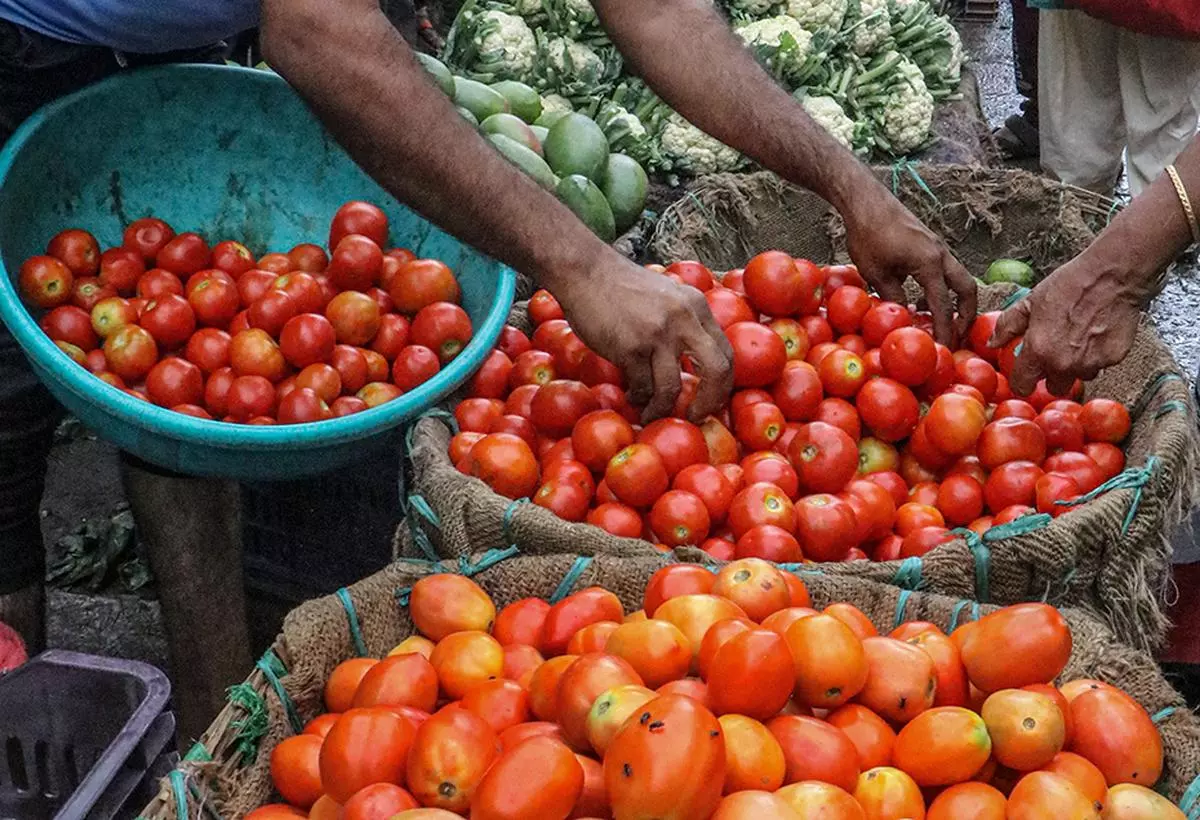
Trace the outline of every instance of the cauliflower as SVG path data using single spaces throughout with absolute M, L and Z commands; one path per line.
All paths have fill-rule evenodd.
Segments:
M 807 30 L 814 31 L 823 27 L 835 31 L 840 29 L 846 14 L 848 6 L 848 0 L 787 0 L 785 8 L 786 14 L 798 20 Z
M 473 65 L 467 67 L 472 70 L 494 74 L 497 78 L 522 79 L 532 71 L 537 48 L 535 35 L 521 17 L 490 9 L 475 19 L 477 57 Z
M 855 134 L 855 124 L 835 99 L 827 96 L 805 97 L 802 101 L 802 105 L 811 118 L 824 128 L 827 132 L 846 148 L 852 148 Z
M 539 15 L 543 12 L 543 9 L 541 0 L 510 0 L 513 13 L 527 18 Z
M 541 96 L 543 114 L 550 113 L 551 115 L 572 113 L 574 109 L 570 101 L 560 95 L 551 93 Z
M 759 17 L 768 13 L 775 4 L 777 0 L 728 0 L 728 6 L 733 13 L 743 15 L 750 17 Z
M 844 23 L 845 27 L 852 27 L 852 46 L 855 53 L 861 56 L 876 52 L 890 37 L 890 19 L 888 5 L 888 0 L 850 0 Z
M 786 14 L 739 25 L 735 30 L 743 41 L 774 73 L 780 80 L 798 80 L 810 54 L 813 36 L 794 18 Z
M 597 20 L 597 16 L 594 8 L 589 0 L 564 0 L 564 6 L 568 12 L 581 22 L 593 22 Z
M 892 152 L 897 155 L 905 155 L 921 147 L 926 141 L 931 131 L 934 100 L 927 88 L 920 69 L 907 58 L 903 58 L 895 70 L 887 99 L 882 111 L 882 116 L 877 118 L 883 136 L 890 145 Z
M 548 44 L 547 51 L 550 65 L 554 72 L 570 80 L 577 80 L 586 84 L 592 84 L 598 82 L 606 71 L 603 61 L 595 51 L 585 44 L 562 38 L 554 38 Z
M 742 157 L 738 152 L 703 132 L 674 111 L 665 123 L 660 136 L 660 143 L 663 153 L 672 160 L 675 167 L 697 175 L 735 170 L 742 163 Z

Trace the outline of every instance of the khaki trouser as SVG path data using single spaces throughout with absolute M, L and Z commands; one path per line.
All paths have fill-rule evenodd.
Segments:
M 1172 162 L 1195 134 L 1200 116 L 1200 43 L 1139 35 L 1072 10 L 1053 10 L 1039 14 L 1039 94 L 1041 161 L 1044 169 L 1065 182 L 1106 194 L 1111 193 L 1122 168 L 1122 150 L 1126 151 L 1131 192 L 1135 197 Z

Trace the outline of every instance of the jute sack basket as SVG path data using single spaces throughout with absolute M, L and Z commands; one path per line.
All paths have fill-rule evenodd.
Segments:
M 327 677 L 338 663 L 360 655 L 380 657 L 415 630 L 407 609 L 407 592 L 416 580 L 434 572 L 449 571 L 471 575 L 500 607 L 526 596 L 558 600 L 573 591 L 597 584 L 618 594 L 628 612 L 640 608 L 643 590 L 653 571 L 677 559 L 665 556 L 520 556 L 510 549 L 445 563 L 446 568 L 426 562 L 403 560 L 337 594 L 309 602 L 290 613 L 274 646 L 245 683 L 234 689 L 231 701 L 188 757 L 163 783 L 159 796 L 142 814 L 150 820 L 217 817 L 233 820 L 274 798 L 268 766 L 271 749 L 322 711 L 322 692 Z M 1162 676 L 1150 656 L 1119 643 L 1104 625 L 1080 610 L 1062 610 L 1072 629 L 1074 649 L 1063 679 L 1094 678 L 1119 686 L 1146 707 L 1162 733 L 1166 759 L 1160 790 L 1189 811 L 1200 812 L 1200 722 Z M 905 620 L 928 620 L 947 630 L 996 608 L 967 601 L 817 572 L 801 573 L 817 607 L 844 600 L 860 608 L 884 635 Z M 695 558 L 695 549 L 681 556 Z
M 922 557 L 899 562 L 827 565 L 824 570 L 1001 605 L 1030 599 L 1082 607 L 1101 617 L 1125 642 L 1151 651 L 1161 647 L 1168 624 L 1162 609 L 1169 582 L 1170 535 L 1191 508 L 1197 452 L 1196 431 L 1189 390 L 1169 352 L 1148 325 L 1142 325 L 1129 358 L 1088 385 L 1087 397 L 1105 396 L 1124 402 L 1133 415 L 1126 472 L 1089 496 L 1087 503 L 1053 521 L 1044 514 L 991 530 L 981 541 L 971 533 Z M 889 171 L 901 199 L 938 231 L 976 274 L 998 255 L 1027 258 L 1044 271 L 1084 249 L 1112 207 L 1095 195 L 1022 172 L 922 166 L 919 176 L 908 170 Z M 461 556 L 514 545 L 526 554 L 569 553 L 631 556 L 652 554 L 653 546 L 643 540 L 618 538 L 591 526 L 567 523 L 537 506 L 500 497 L 478 480 L 459 474 L 446 454 L 452 431 L 444 410 L 415 424 L 408 436 L 411 475 L 409 516 L 398 532 L 396 554 L 431 558 Z M 661 218 L 654 245 L 661 260 L 697 258 L 719 271 L 735 267 L 757 252 L 778 247 L 800 256 L 826 261 L 840 256 L 840 223 L 823 201 L 768 174 L 705 177 Z M 981 288 L 980 310 L 1000 309 L 1022 292 L 1010 284 Z M 512 315 L 514 325 L 529 329 L 522 305 Z

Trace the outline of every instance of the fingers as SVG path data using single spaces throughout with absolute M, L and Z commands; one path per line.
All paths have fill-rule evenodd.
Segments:
M 1064 372 L 1046 373 L 1046 388 L 1052 395 L 1059 396 L 1068 396 L 1075 379 L 1072 374 Z
M 992 348 L 1000 348 L 1027 331 L 1030 318 L 1031 304 L 1030 299 L 1022 299 L 1002 313 L 998 320 L 992 335 L 987 344 Z
M 1023 396 L 1029 395 L 1034 389 L 1043 372 L 1040 361 L 1034 351 L 1026 348 L 1020 352 L 1015 360 L 1012 372 L 1009 377 L 1010 388 L 1017 394 Z
M 626 376 L 628 386 L 627 393 L 630 403 L 637 407 L 644 407 L 654 394 L 654 382 L 649 352 L 642 353 L 638 351 L 621 363 Z
M 956 294 L 958 317 L 955 328 L 959 338 L 965 338 L 967 332 L 976 315 L 977 309 L 977 282 L 963 266 L 951 255 L 947 253 L 945 259 L 945 278 L 951 290 Z
M 703 316 L 699 328 L 685 339 L 688 351 L 696 361 L 700 379 L 696 397 L 689 410 L 691 420 L 697 423 L 718 412 L 727 400 L 733 387 L 732 352 L 727 339 L 714 320 L 709 315 L 706 322 Z
M 642 415 L 643 424 L 670 414 L 682 388 L 678 353 L 675 352 L 674 346 L 668 343 L 656 346 L 651 354 L 650 363 L 653 380 L 653 394 Z
M 935 339 L 945 345 L 953 346 L 953 335 L 952 312 L 948 288 L 940 270 L 924 272 L 919 278 L 925 293 L 933 319 Z
M 871 283 L 883 299 L 903 305 L 907 304 L 907 299 L 902 282 L 892 278 L 874 277 Z

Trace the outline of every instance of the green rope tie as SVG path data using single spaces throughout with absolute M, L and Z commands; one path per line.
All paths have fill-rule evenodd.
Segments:
M 174 769 L 169 773 L 168 777 L 175 805 L 175 813 L 177 820 L 188 820 L 188 805 L 187 792 L 184 775 L 182 771 L 178 769 Z
M 202 742 L 197 741 L 191 748 L 183 758 L 184 761 L 193 762 L 211 762 L 213 758 Z
M 1159 375 L 1142 394 L 1132 408 L 1129 409 L 1131 418 L 1136 419 L 1143 413 L 1163 385 L 1175 381 L 1183 381 L 1183 377 L 1177 372 L 1169 371 Z
M 268 727 L 268 715 L 264 699 L 250 684 L 242 682 L 228 689 L 228 703 L 239 707 L 246 715 L 230 724 L 236 731 L 235 744 L 243 766 L 256 760 L 259 744 Z
M 555 604 L 569 595 L 574 586 L 594 559 L 590 556 L 578 556 L 549 599 L 550 604 Z
M 1122 535 L 1126 535 L 1140 507 L 1145 486 L 1150 481 L 1158 463 L 1157 455 L 1149 455 L 1144 466 L 1140 468 L 1129 468 L 1090 491 L 1076 498 L 1056 501 L 1057 505 L 1070 507 L 1088 502 L 1109 491 L 1123 489 L 1132 489 L 1134 494 L 1122 525 Z
M 407 502 L 408 510 L 407 521 L 414 542 L 418 548 L 429 560 L 436 561 L 439 557 L 428 536 L 418 522 L 418 516 L 425 518 L 433 527 L 440 528 L 440 519 L 420 494 L 413 493 L 408 496 Z
M 978 620 L 980 616 L 980 607 L 978 602 L 972 601 L 965 599 L 960 599 L 953 608 L 948 626 L 948 633 L 952 633 L 959 625 L 959 620 L 964 609 L 971 606 L 972 612 L 972 620 Z
M 361 630 L 355 606 L 348 590 L 344 587 L 338 589 L 335 594 L 342 605 L 345 612 L 351 637 L 358 657 L 367 657 L 368 651 Z
M 972 554 L 974 561 L 975 587 L 977 600 L 985 603 L 990 601 L 990 562 L 991 556 L 990 549 L 978 534 L 968 528 L 956 528 L 951 532 L 962 537 Z
M 413 436 L 418 423 L 425 418 L 435 418 L 443 420 L 451 430 L 453 434 L 457 434 L 459 430 L 457 422 L 452 413 L 441 408 L 434 407 L 424 412 L 409 424 L 406 428 L 404 436 L 405 438 L 406 452 L 411 452 L 413 447 Z
M 295 734 L 299 734 L 303 731 L 304 723 L 300 718 L 294 703 L 280 681 L 280 675 L 286 674 L 287 670 L 282 662 L 272 650 L 268 649 L 256 663 L 256 667 L 264 674 L 283 706 L 289 722 Z
M 454 564 L 447 566 L 440 561 L 427 562 L 409 559 L 409 563 L 427 564 L 429 574 L 457 574 L 469 577 L 484 571 L 499 563 L 520 553 L 519 548 L 514 545 L 504 549 L 492 549 L 482 554 L 477 562 L 473 563 L 465 556 L 460 556 Z M 394 594 L 400 606 L 409 607 L 412 589 L 411 584 L 397 588 Z
M 441 527 L 440 517 L 420 494 L 412 493 L 408 499 L 410 507 L 433 526 L 439 528 Z
M 1022 516 L 1009 523 L 994 526 L 985 531 L 982 539 L 986 544 L 1012 537 L 1024 535 L 1043 529 L 1051 523 L 1053 519 L 1048 513 L 1031 513 Z
M 502 516 L 502 534 L 505 542 L 511 544 L 515 544 L 516 540 L 511 528 L 515 514 L 522 505 L 529 503 L 530 498 L 521 498 L 510 502 L 506 507 Z
M 1030 293 L 1030 289 L 1025 287 L 1019 287 L 1016 291 L 1005 299 L 1001 307 L 1004 311 L 1024 298 Z M 1019 353 L 1019 348 L 1014 353 Z
M 1189 820 L 1200 820 L 1200 775 L 1197 775 L 1185 791 L 1178 805 L 1182 811 L 1186 814 Z
M 905 611 L 909 600 L 914 591 L 908 589 L 904 589 L 900 591 L 897 601 L 895 619 L 893 629 L 897 628 L 905 622 Z
M 892 191 L 894 195 L 898 195 L 899 189 L 899 178 L 901 172 L 907 172 L 917 185 L 919 189 L 927 195 L 934 204 L 941 205 L 940 200 L 917 171 L 917 163 L 907 158 L 898 159 L 891 167 L 892 179 Z
M 1170 400 L 1161 405 L 1155 416 L 1156 419 L 1164 416 L 1171 412 L 1190 412 L 1189 406 L 1186 402 L 1179 400 Z
M 922 561 L 920 557 L 914 556 L 903 560 L 890 582 L 893 585 L 898 586 L 906 590 L 915 590 L 920 587 L 922 580 Z
M 1164 721 L 1177 711 L 1177 707 L 1171 706 L 1173 707 L 1167 707 L 1161 710 L 1152 716 L 1152 722 L 1158 725 Z

